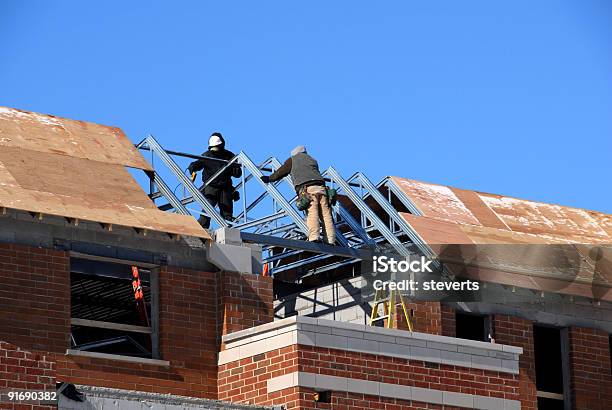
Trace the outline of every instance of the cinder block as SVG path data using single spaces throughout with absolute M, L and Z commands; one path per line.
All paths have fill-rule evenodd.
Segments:
M 333 327 L 331 330 L 333 335 L 345 336 L 349 338 L 360 339 L 364 338 L 363 337 L 363 332 Z
M 472 355 L 472 367 L 481 369 L 497 371 L 503 371 L 501 359 L 494 358 L 486 356 L 482 356 Z
M 464 367 L 468 368 L 472 366 L 472 356 L 468 354 L 448 351 L 440 351 L 441 363 L 449 365 Z
M 383 342 L 391 343 L 395 343 L 395 338 L 396 337 L 387 335 L 368 332 L 364 332 L 364 339 L 373 340 Z
M 503 399 L 490 397 L 480 396 L 474 396 L 474 409 L 491 410 L 497 410 L 504 409 L 505 405 L 505 400 Z
M 426 340 L 416 339 L 404 337 L 396 337 L 396 343 L 411 346 L 423 347 L 427 347 L 427 342 Z
M 379 388 L 381 396 L 395 398 L 405 400 L 412 400 L 412 390 L 410 386 L 397 385 L 393 384 L 385 383 L 380 383 Z
M 440 350 L 432 349 L 428 348 L 414 347 L 410 347 L 410 358 L 413 360 L 418 360 L 430 362 L 441 363 L 441 355 Z
M 316 324 L 306 324 L 306 323 L 301 325 L 303 330 L 315 333 L 320 333 L 331 334 L 331 328 L 323 326 L 320 326 Z
M 301 372 L 296 372 L 296 377 L 295 381 L 297 386 L 311 388 L 315 388 L 316 386 L 316 375 L 311 373 Z
M 423 388 L 416 387 L 412 387 L 412 400 L 417 401 L 428 403 L 443 404 L 443 393 L 442 391 Z
M 347 349 L 348 345 L 347 337 L 343 336 L 325 334 L 317 333 L 316 336 L 316 346 L 337 349 Z
M 504 405 L 504 410 L 521 410 L 521 402 L 517 400 L 505 400 Z
M 455 407 L 474 408 L 474 396 L 469 394 L 459 393 L 455 392 L 443 391 L 443 404 L 446 405 Z
M 461 353 L 465 353 L 473 355 L 482 356 L 488 356 L 489 354 L 489 350 L 487 350 L 477 347 L 469 346 L 465 346 L 459 345 L 457 351 Z
M 316 344 L 316 333 L 301 330 L 297 332 L 297 344 L 313 346 L 317 345 Z
M 441 350 L 457 352 L 457 345 L 432 341 L 427 341 L 427 347 L 434 349 Z
M 327 375 L 319 374 L 315 375 L 316 384 L 316 388 L 335 391 L 346 392 L 348 388 L 348 382 L 347 378 Z
M 379 342 L 379 351 L 381 354 L 385 354 L 396 357 L 400 357 L 408 359 L 412 358 L 410 348 L 410 346 L 393 343 Z
M 501 366 L 503 370 L 499 371 L 504 371 L 515 374 L 519 374 L 519 361 L 517 360 L 502 360 L 502 364 Z
M 518 360 L 518 356 L 517 358 L 516 355 L 512 353 L 495 351 L 491 351 L 490 353 L 489 351 L 489 356 L 505 360 Z
M 222 270 L 232 272 L 249 273 L 253 273 L 251 257 L 251 248 L 226 244 L 211 243 L 209 247 L 207 256 L 208 260 Z
M 240 232 L 238 229 L 226 228 L 220 228 L 214 231 L 215 237 L 215 241 L 222 244 L 241 245 L 242 243 Z
M 348 378 L 348 391 L 350 392 L 362 394 L 373 395 L 378 396 L 380 393 L 379 382 L 365 380 Z
M 289 388 L 294 386 L 294 373 L 289 373 L 284 375 L 272 378 L 267 381 L 267 392 L 269 393 Z
M 348 350 L 351 350 L 368 353 L 379 353 L 379 342 L 371 340 L 364 339 L 348 338 Z

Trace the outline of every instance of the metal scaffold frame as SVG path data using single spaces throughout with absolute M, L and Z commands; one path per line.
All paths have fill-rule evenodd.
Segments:
M 173 151 L 165 150 L 153 136 L 149 135 L 135 147 L 150 152 L 152 164 L 155 170 L 147 173 L 150 181 L 150 198 L 155 201 L 165 199 L 166 203 L 158 204 L 158 209 L 188 215 L 205 215 L 211 218 L 214 227 L 229 227 L 240 230 L 243 241 L 261 244 L 264 251 L 263 261 L 267 264 L 272 275 L 288 274 L 292 281 L 299 281 L 309 276 L 352 266 L 354 270 L 359 261 L 370 259 L 382 246 L 403 257 L 414 255 L 415 249 L 421 254 L 431 257 L 432 251 L 417 233 L 401 216 L 392 204 L 392 197 L 397 199 L 407 213 L 419 214 L 418 209 L 390 178 L 385 178 L 377 184 L 373 183 L 359 171 L 346 180 L 331 166 L 322 173 L 329 185 L 337 190 L 340 199 L 332 208 L 337 238 L 336 246 L 305 241 L 307 229 L 302 213 L 295 207 L 296 197 L 290 176 L 273 183 L 264 183 L 261 178 L 264 172 L 271 172 L 280 167 L 278 159 L 271 157 L 257 165 L 242 151 L 222 167 L 216 174 L 209 177 L 201 187 L 197 187 L 180 167 L 177 161 L 200 159 L 221 160 Z M 240 195 L 240 202 L 234 211 L 234 217 L 232 221 L 225 220 L 202 193 L 202 189 L 233 164 L 239 164 L 242 169 L 242 175 L 236 189 Z M 172 190 L 169 179 L 174 179 L 176 187 Z M 155 168 L 156 160 L 160 160 L 162 166 Z M 176 193 L 179 187 L 182 195 Z

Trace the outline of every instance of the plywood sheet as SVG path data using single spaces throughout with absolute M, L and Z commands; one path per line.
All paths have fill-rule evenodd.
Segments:
M 121 129 L 82 121 L 78 121 L 4 107 L 0 107 L 0 147 L 14 147 L 41 152 L 58 154 L 113 164 L 117 164 L 147 170 L 152 170 L 150 166 L 126 136 Z
M 593 216 L 585 210 L 506 197 L 486 194 L 480 194 L 483 200 L 505 223 L 513 231 L 569 238 L 584 243 L 607 241 L 610 243 L 612 239 Z
M 23 149 L 15 147 L 4 147 L 0 152 L 0 206 L 27 211 L 137 228 L 210 239 L 208 232 L 201 227 L 194 218 L 160 211 L 122 165 L 93 161 L 86 159 Z
M 500 229 L 509 230 L 509 229 L 499 217 L 488 207 L 477 193 L 473 191 L 454 188 L 450 188 L 452 191 L 464 204 L 483 226 Z
M 468 235 L 461 230 L 460 226 L 454 223 L 446 221 L 442 221 L 432 218 L 412 215 L 405 213 L 400 214 L 428 245 L 433 246 L 437 245 L 460 244 L 474 244 Z
M 490 241 L 496 242 L 508 240 L 512 242 L 522 241 L 526 238 L 520 236 L 503 234 L 504 231 L 540 236 L 539 240 L 527 237 L 528 242 L 541 242 L 553 243 L 564 241 L 576 243 L 612 243 L 612 216 L 598 212 L 530 201 L 460 189 L 393 177 L 393 181 L 399 186 L 406 195 L 421 211 L 425 217 L 446 221 L 465 226 L 492 228 L 496 230 L 486 230 L 472 229 L 471 231 L 479 243 Z
M 418 181 L 392 177 L 393 180 L 400 188 L 422 212 L 424 216 L 456 222 L 476 225 L 480 225 L 480 222 L 450 188 L 440 185 L 426 183 Z

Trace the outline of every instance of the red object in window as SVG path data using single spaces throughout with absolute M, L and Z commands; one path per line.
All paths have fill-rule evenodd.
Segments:
M 149 322 L 143 290 L 141 284 L 138 268 L 136 266 L 132 266 L 132 273 L 133 277 L 132 284 L 136 303 L 138 312 L 141 319 L 147 327 L 149 326 Z

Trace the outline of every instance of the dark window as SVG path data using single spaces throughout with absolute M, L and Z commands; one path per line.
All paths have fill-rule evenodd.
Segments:
M 70 348 L 74 350 L 149 358 L 157 358 L 157 299 L 152 289 L 152 285 L 156 279 L 156 271 L 136 266 L 140 286 L 141 294 L 134 290 L 134 272 L 132 266 L 127 264 L 81 258 L 71 258 L 71 335 Z
M 551 399 L 542 397 L 538 397 L 537 400 L 537 406 L 538 410 L 564 410 L 564 402 L 561 400 Z
M 565 333 L 561 329 L 552 327 L 535 325 L 533 329 L 535 359 L 536 383 L 539 410 L 552 410 L 564 408 L 564 393 L 565 389 L 564 370 L 564 360 L 567 360 L 567 354 L 564 348 L 563 338 Z
M 456 311 L 456 337 L 459 338 L 480 341 L 489 341 L 489 332 L 490 321 L 488 316 L 467 313 Z

